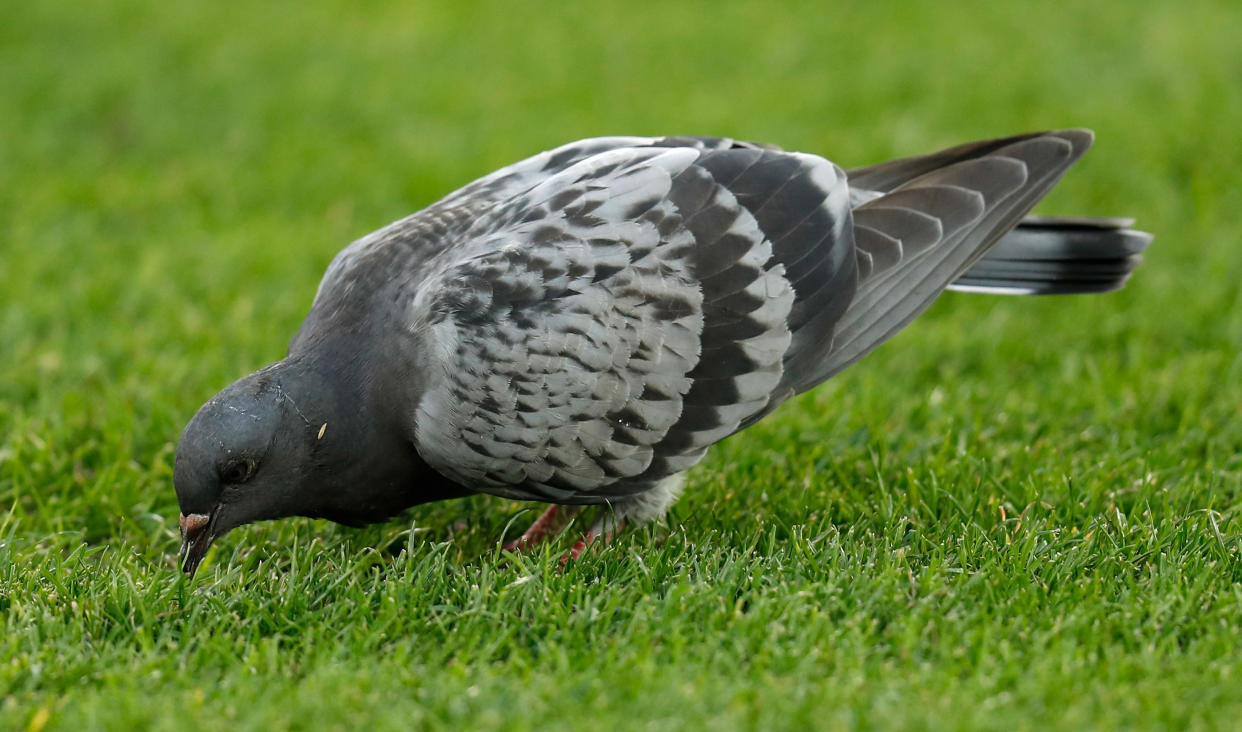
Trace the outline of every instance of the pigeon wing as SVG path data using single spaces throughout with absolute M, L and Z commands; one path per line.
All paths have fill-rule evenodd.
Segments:
M 852 188 L 854 230 L 860 273 L 858 292 L 834 327 L 834 339 L 802 368 L 790 371 L 794 387 L 799 393 L 826 380 L 879 346 L 928 308 L 952 282 L 985 255 L 995 242 L 1012 229 L 1090 147 L 1093 137 L 1088 130 L 1062 130 L 970 144 L 932 155 L 902 160 L 853 171 Z
M 492 204 L 463 235 L 432 260 L 413 304 L 413 329 L 431 366 L 413 418 L 414 443 L 427 463 L 463 484 L 498 495 L 570 503 L 594 503 L 637 493 L 695 463 L 709 447 L 768 409 L 798 337 L 794 324 L 811 322 L 838 289 L 852 292 L 855 261 L 848 231 L 848 198 L 841 170 L 820 158 L 731 145 L 711 147 L 692 142 L 613 148 L 571 164 L 509 200 Z M 809 310 L 799 307 L 798 288 L 816 296 L 827 281 L 839 284 Z

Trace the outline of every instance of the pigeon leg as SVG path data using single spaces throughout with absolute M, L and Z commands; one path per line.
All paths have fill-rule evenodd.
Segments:
M 568 506 L 553 504 L 531 524 L 529 528 L 517 539 L 507 543 L 502 547 L 504 551 L 515 552 L 530 549 L 560 532 L 564 527 L 581 509 L 580 507 Z
M 582 537 L 559 561 L 562 566 L 572 560 L 577 560 L 582 552 L 597 540 L 602 539 L 604 546 L 611 545 L 617 533 L 624 529 L 626 522 L 625 516 L 617 517 L 606 507 L 602 507 L 600 515 L 587 530 Z

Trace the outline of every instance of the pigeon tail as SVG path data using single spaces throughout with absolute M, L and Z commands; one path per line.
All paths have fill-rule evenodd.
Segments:
M 1150 233 L 1130 229 L 1133 219 L 1029 216 L 948 287 L 952 290 L 993 294 L 1081 294 L 1109 292 L 1121 289 L 1142 260 L 1142 253 L 1154 238 Z

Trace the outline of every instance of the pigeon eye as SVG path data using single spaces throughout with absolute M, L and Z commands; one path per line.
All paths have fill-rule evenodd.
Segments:
M 230 485 L 242 484 L 251 478 L 257 466 L 255 462 L 251 460 L 236 460 L 225 465 L 220 472 L 220 479 L 223 484 Z

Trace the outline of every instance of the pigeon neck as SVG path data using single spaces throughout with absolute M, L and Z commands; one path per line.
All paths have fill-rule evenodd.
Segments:
M 400 399 L 384 394 L 384 384 L 369 371 L 367 355 L 356 348 L 299 355 L 282 362 L 280 385 L 286 403 L 285 418 L 292 432 L 306 430 L 311 444 L 304 489 L 310 508 L 308 514 L 351 525 L 361 525 L 385 520 L 417 504 L 464 495 L 464 491 L 427 467 L 403 432 L 401 415 L 397 412 Z

